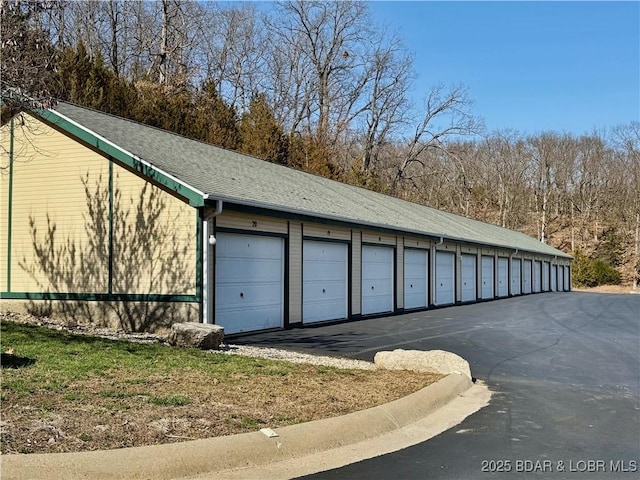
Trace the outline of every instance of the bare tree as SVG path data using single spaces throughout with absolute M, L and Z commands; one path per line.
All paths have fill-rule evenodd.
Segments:
M 358 113 L 362 118 L 363 128 L 362 134 L 362 165 L 365 172 L 370 172 L 378 165 L 378 159 L 382 146 L 393 139 L 406 125 L 409 108 L 409 104 L 406 93 L 410 85 L 412 74 L 412 59 L 406 51 L 399 38 L 394 36 L 387 44 L 383 43 L 385 36 L 380 36 L 381 40 L 372 55 L 367 70 L 368 83 L 364 92 L 368 97 L 368 101 Z
M 482 122 L 470 113 L 472 102 L 465 87 L 461 86 L 454 86 L 448 89 L 441 85 L 437 85 L 430 91 L 426 100 L 423 115 L 414 127 L 412 136 L 405 140 L 407 148 L 396 167 L 396 171 L 391 185 L 392 191 L 396 190 L 399 183 L 408 178 L 407 173 L 412 165 L 418 164 L 425 168 L 424 153 L 428 150 L 434 149 L 445 153 L 462 168 L 464 168 L 459 159 L 447 149 L 447 140 L 482 132 Z
M 56 52 L 46 34 L 36 23 L 41 11 L 49 7 L 45 1 L 32 2 L 16 0 L 0 0 L 0 36 L 2 71 L 0 83 L 0 97 L 2 101 L 0 125 L 4 125 L 19 112 L 51 105 L 55 94 L 54 77 L 56 57 Z
M 622 202 L 617 203 L 623 207 L 624 219 L 628 229 L 633 234 L 632 259 L 632 277 L 633 289 L 637 290 L 640 279 L 640 122 L 634 121 L 627 125 L 618 126 L 613 129 L 613 141 L 622 154 L 623 167 L 622 171 L 626 180 L 626 191 Z
M 279 2 L 278 16 L 268 23 L 274 44 L 274 52 L 281 52 L 275 55 L 282 57 L 273 63 L 280 69 L 279 74 L 287 77 L 288 89 L 279 89 L 287 98 L 288 102 L 275 102 L 286 106 L 290 112 L 283 116 L 291 121 L 288 126 L 291 133 L 295 132 L 304 119 L 305 129 L 330 143 L 334 142 L 339 134 L 347 127 L 354 108 L 361 99 L 361 93 L 367 81 L 366 66 L 369 41 L 370 21 L 366 3 L 353 1 L 333 2 L 303 1 Z M 290 72 L 282 71 L 289 64 Z
M 200 21 L 195 26 L 200 32 L 195 55 L 200 65 L 200 69 L 196 76 L 199 82 L 212 81 L 218 88 L 218 96 L 241 111 L 247 110 L 254 94 L 266 91 L 265 83 L 269 77 L 266 73 L 265 63 L 270 54 L 265 50 L 266 41 L 264 26 L 254 4 L 242 3 L 241 5 L 220 8 L 214 4 L 207 4 Z

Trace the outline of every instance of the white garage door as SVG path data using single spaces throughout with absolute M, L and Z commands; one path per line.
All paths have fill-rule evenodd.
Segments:
M 404 309 L 423 308 L 427 306 L 428 276 L 427 250 L 404 249 Z
M 476 281 L 476 274 L 477 276 L 476 268 L 477 258 L 475 255 L 461 254 L 461 277 L 462 282 L 461 295 L 461 301 L 465 302 L 477 300 Z
M 551 285 L 550 290 L 553 291 L 557 291 L 557 265 L 552 265 L 551 268 Z
M 482 266 L 481 267 L 481 276 L 482 282 L 481 299 L 490 299 L 494 297 L 494 257 L 488 256 L 482 256 L 481 259 Z
M 504 297 L 508 296 L 508 258 L 504 257 L 498 257 L 498 297 Z
M 453 304 L 455 301 L 455 281 L 455 254 L 450 252 L 436 252 L 436 270 L 435 272 L 436 286 L 435 292 L 436 296 L 435 303 L 438 305 L 442 305 Z
M 284 270 L 284 239 L 275 237 L 221 233 L 217 235 L 215 275 L 215 313 L 216 323 L 224 327 L 227 334 L 281 327 L 283 326 Z
M 347 302 L 348 248 L 347 244 L 304 240 L 303 245 L 303 323 L 308 323 L 347 318 Z
M 362 315 L 378 313 L 393 312 L 394 304 L 393 290 L 394 286 L 393 264 L 394 249 L 389 247 L 369 246 L 362 246 Z
M 564 289 L 565 291 L 569 291 L 571 290 L 570 279 L 570 267 L 565 265 L 564 270 Z
M 540 261 L 534 261 L 533 264 L 533 293 L 537 293 L 541 292 L 541 271 L 542 265 Z
M 544 263 L 543 261 L 542 282 L 542 291 L 544 292 L 549 291 L 550 271 L 550 263 L 545 261 Z
M 517 295 L 521 294 L 521 259 L 512 259 L 511 266 L 511 295 Z
M 563 291 L 564 287 L 564 266 L 560 265 L 557 270 L 558 270 L 557 290 L 559 291 Z
M 530 294 L 532 290 L 531 291 L 532 281 L 532 260 L 524 260 L 523 265 L 522 288 L 524 294 Z

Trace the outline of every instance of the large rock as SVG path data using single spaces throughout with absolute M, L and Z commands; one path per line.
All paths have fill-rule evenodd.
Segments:
M 224 339 L 224 328 L 218 325 L 198 323 L 194 322 L 187 322 L 185 323 L 175 323 L 172 325 L 168 340 L 170 344 L 176 346 L 197 348 L 205 350 L 214 349 L 218 348 Z
M 456 372 L 464 374 L 472 379 L 469 363 L 461 357 L 453 353 L 440 350 L 423 351 L 398 349 L 393 351 L 382 351 L 375 354 L 374 361 L 377 368 L 392 370 L 408 370 L 420 372 L 425 372 L 447 374 Z

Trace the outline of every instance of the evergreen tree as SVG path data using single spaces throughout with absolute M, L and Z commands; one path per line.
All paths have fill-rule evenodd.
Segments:
M 239 149 L 240 151 L 274 163 L 287 164 L 288 144 L 281 128 L 274 115 L 273 109 L 269 106 L 265 94 L 253 94 L 249 107 L 249 110 L 242 115 L 239 130 L 241 142 Z
M 131 118 L 131 110 L 136 101 L 136 93 L 134 87 L 114 73 L 104 65 L 104 61 L 99 54 L 94 60 L 89 55 L 83 43 L 79 42 L 76 49 L 68 48 L 61 52 L 57 75 L 60 87 L 59 98 L 83 106 L 96 109 L 104 112 Z
M 238 128 L 237 115 L 234 107 L 226 104 L 222 98 L 218 95 L 216 85 L 211 81 L 206 81 L 197 96 L 193 129 L 193 137 L 212 144 L 225 148 L 233 150 L 237 149 L 240 144 L 240 136 Z
M 195 119 L 194 110 L 195 106 L 191 92 L 185 86 L 163 85 L 146 81 L 136 82 L 137 101 L 132 111 L 130 118 L 141 123 L 153 126 L 195 139 L 201 139 L 194 130 L 193 126 Z

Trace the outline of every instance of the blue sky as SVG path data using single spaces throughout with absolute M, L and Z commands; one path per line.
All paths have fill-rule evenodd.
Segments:
M 473 112 L 483 118 L 488 130 L 510 129 L 529 134 L 545 131 L 567 132 L 579 135 L 640 119 L 640 2 L 442 2 L 422 1 L 418 2 L 376 1 L 370 7 L 376 23 L 385 24 L 393 31 L 397 31 L 413 54 L 417 78 L 411 96 L 421 102 L 432 85 L 461 83 L 467 86 L 474 103 Z

